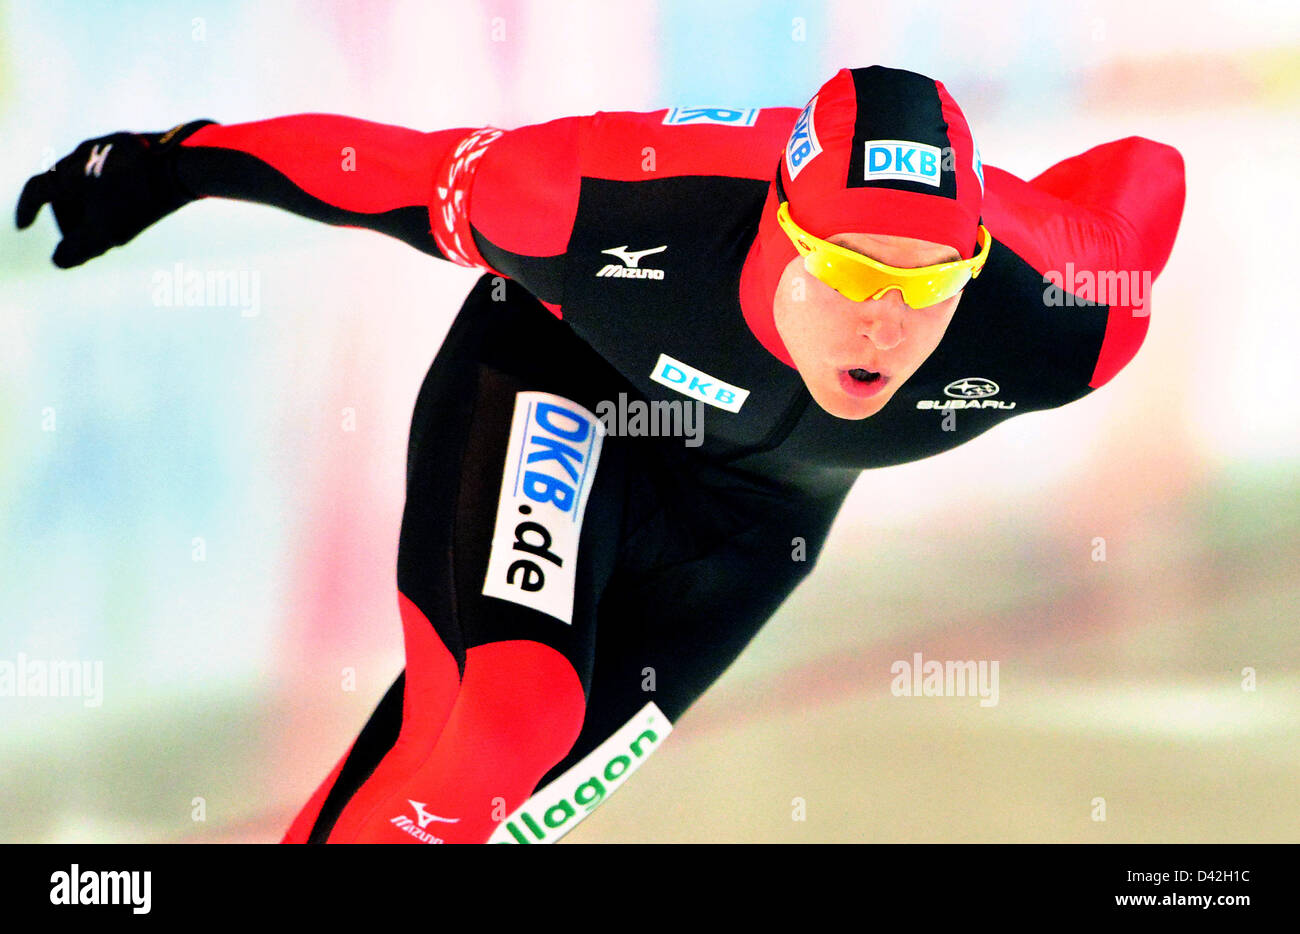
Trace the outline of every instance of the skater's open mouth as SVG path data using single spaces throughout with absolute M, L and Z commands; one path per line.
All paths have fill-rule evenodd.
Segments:
M 860 398 L 864 398 L 877 394 L 889 380 L 888 376 L 880 372 L 858 367 L 855 367 L 839 371 L 839 382 L 843 391 L 850 395 Z

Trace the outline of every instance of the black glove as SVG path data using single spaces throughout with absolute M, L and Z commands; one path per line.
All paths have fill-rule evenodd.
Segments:
M 74 267 L 134 238 L 142 229 L 196 198 L 177 179 L 172 154 L 181 140 L 213 121 L 198 120 L 158 134 L 120 132 L 84 142 L 47 172 L 28 179 L 16 208 L 16 225 L 22 230 L 32 223 L 43 204 L 50 203 L 63 238 L 52 255 L 53 264 L 61 268 Z

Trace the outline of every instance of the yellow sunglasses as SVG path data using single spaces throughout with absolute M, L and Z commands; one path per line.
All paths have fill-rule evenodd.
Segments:
M 777 221 L 804 259 L 805 270 L 854 302 L 881 298 L 892 289 L 898 290 L 906 304 L 913 308 L 923 308 L 942 302 L 960 292 L 972 278 L 978 277 L 987 259 L 992 243 L 991 235 L 983 225 L 979 225 L 977 234 L 980 252 L 970 259 L 912 268 L 893 267 L 807 233 L 791 219 L 787 201 L 782 201 L 777 212 Z

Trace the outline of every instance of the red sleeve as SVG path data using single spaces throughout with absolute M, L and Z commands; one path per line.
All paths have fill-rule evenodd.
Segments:
M 178 178 L 198 197 L 216 196 L 260 202 L 333 225 L 368 228 L 391 235 L 435 256 L 443 256 L 432 235 L 429 212 L 434 196 L 435 169 L 469 130 L 459 129 L 425 132 L 337 115 L 300 114 L 234 125 L 209 124 L 190 135 L 180 145 L 177 158 Z
M 187 148 L 216 147 L 244 152 L 276 170 L 305 193 L 343 209 L 364 213 L 375 213 L 426 201 L 433 184 L 432 166 L 466 130 L 452 129 L 428 133 L 336 115 L 303 114 L 235 125 L 209 125 L 198 130 L 181 144 Z
M 216 196 L 261 202 L 334 225 L 369 228 L 392 235 L 434 256 L 515 278 L 559 314 L 564 255 L 577 211 L 579 187 L 579 130 L 585 117 L 573 117 L 507 131 L 484 126 L 424 132 L 337 115 L 302 114 L 240 124 L 204 126 L 182 142 L 177 164 L 178 177 L 197 197 Z
M 993 166 L 985 167 L 986 193 L 982 216 L 993 237 L 1026 261 L 1036 272 L 1059 274 L 1069 266 L 1096 275 L 1109 272 L 1148 276 L 1153 282 L 1168 261 L 1181 217 L 1185 195 L 1183 161 L 1175 148 L 1139 137 L 1131 137 L 1098 146 L 1057 164 L 1028 182 Z M 1140 301 L 1110 304 L 1106 331 L 1090 385 L 1095 388 L 1105 383 L 1133 357 L 1146 335 L 1150 306 L 1143 294 Z

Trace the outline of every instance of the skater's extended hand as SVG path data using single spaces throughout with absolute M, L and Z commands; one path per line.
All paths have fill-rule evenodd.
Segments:
M 20 230 L 31 225 L 43 204 L 50 203 L 62 237 L 51 258 L 60 269 L 74 267 L 128 241 L 151 224 L 195 198 L 178 181 L 170 156 L 181 139 L 212 121 L 196 121 L 159 134 L 121 132 L 83 142 L 46 172 L 29 178 L 20 196 L 16 211 L 16 224 Z

